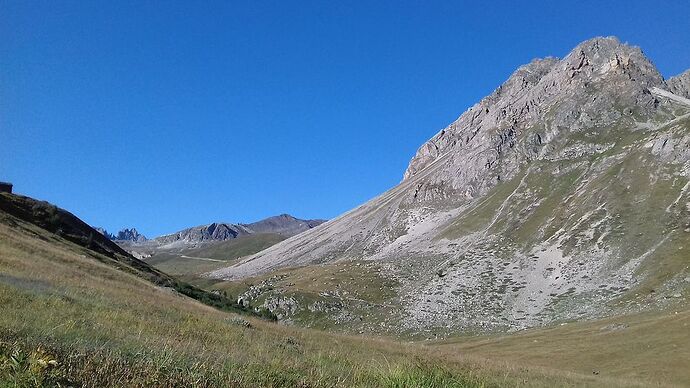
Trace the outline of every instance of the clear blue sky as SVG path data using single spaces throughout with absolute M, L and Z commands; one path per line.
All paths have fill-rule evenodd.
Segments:
M 218 1 L 0 1 L 0 179 L 14 182 L 17 192 L 53 202 L 91 223 L 113 231 L 133 225 L 149 237 L 212 221 L 248 222 L 285 212 L 304 218 L 332 218 L 397 184 L 417 147 L 505 80 L 515 68 L 535 57 L 566 55 L 578 42 L 598 35 L 613 35 L 642 48 L 667 78 L 690 67 L 690 1 L 571 1 L 558 6 L 549 2 L 493 2 L 492 6 L 481 2 L 401 1 L 383 2 L 355 1 Z

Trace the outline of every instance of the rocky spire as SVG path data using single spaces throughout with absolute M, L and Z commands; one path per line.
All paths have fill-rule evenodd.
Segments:
M 144 235 L 140 234 L 135 228 L 128 229 L 126 228 L 117 233 L 114 239 L 116 240 L 131 241 L 138 242 L 145 241 L 148 239 Z

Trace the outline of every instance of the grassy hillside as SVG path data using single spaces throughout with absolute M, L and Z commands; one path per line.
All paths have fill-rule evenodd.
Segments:
M 158 251 L 145 261 L 158 269 L 169 274 L 186 278 L 192 278 L 197 275 L 230 265 L 240 258 L 260 251 L 285 239 L 282 235 L 267 233 L 242 236 L 229 240 L 210 243 L 200 247 L 178 251 Z
M 417 342 L 424 349 L 432 352 L 451 362 L 475 361 L 482 363 L 487 360 L 513 368 L 525 368 L 531 370 L 554 369 L 596 377 L 592 385 L 618 384 L 613 382 L 603 383 L 608 378 L 625 378 L 628 384 L 672 386 L 688 386 L 690 381 L 690 310 L 685 300 L 677 296 L 670 298 L 666 307 L 654 312 L 616 316 L 607 319 L 579 322 L 564 322 L 556 326 L 495 335 L 475 336 L 461 333 L 447 340 Z M 261 303 L 275 299 L 291 298 L 304 308 L 289 318 L 300 325 L 339 332 L 358 332 L 370 335 L 385 333 L 389 337 L 406 338 L 405 333 L 395 329 L 390 320 L 400 308 L 391 294 L 394 286 L 378 276 L 375 264 L 368 262 L 341 262 L 334 264 L 316 265 L 279 270 L 273 273 L 237 281 L 216 281 L 209 279 L 197 284 L 202 287 L 225 290 L 235 295 L 246 293 L 257 295 L 252 302 Z M 354 316 L 364 315 L 365 319 L 343 319 L 343 303 Z M 331 309 L 316 310 L 314 306 L 331 306 Z M 432 330 L 425 334 L 432 339 L 436 333 Z
M 687 353 L 687 311 L 674 318 L 631 319 L 628 328 L 607 322 L 538 331 L 502 338 L 461 339 L 452 343 L 406 344 L 380 339 L 332 335 L 316 331 L 286 327 L 213 309 L 168 289 L 155 286 L 146 280 L 103 263 L 95 254 L 63 239 L 55 238 L 41 229 L 4 217 L 0 225 L 0 341 L 0 386 L 77 385 L 100 386 L 265 386 L 306 387 L 355 386 L 424 387 L 596 385 L 603 386 L 634 386 L 652 382 L 681 385 L 688 382 Z M 640 336 L 642 330 L 661 330 L 658 337 Z
M 687 310 L 671 315 L 629 317 L 621 321 L 605 321 L 540 330 L 504 337 L 465 338 L 449 342 L 403 343 L 381 338 L 344 336 L 284 326 L 211 308 L 163 284 L 156 285 L 132 267 L 103 253 L 97 252 L 0 210 L 0 386 L 231 386 L 314 387 L 349 386 L 430 387 L 593 385 L 626 386 L 654 383 L 683 385 L 689 381 L 687 363 Z M 311 282 L 312 277 L 346 273 L 336 268 L 324 268 L 318 273 L 304 269 L 287 273 L 285 287 L 317 292 L 320 286 Z M 358 297 L 374 299 L 386 297 L 374 289 Z M 365 272 L 356 281 L 374 285 L 376 281 Z M 164 279 L 168 275 L 153 271 Z
M 471 354 L 475 357 L 487 357 L 497 362 L 501 360 L 512 362 L 518 360 L 525 365 L 563 369 L 600 376 L 626 376 L 631 380 L 647 385 L 656 382 L 662 385 L 690 386 L 690 310 L 686 309 L 617 317 L 591 322 L 574 322 L 546 329 L 530 330 L 514 334 L 491 337 L 464 338 L 441 342 L 431 345 L 440 355 L 449 360 L 457 359 L 458 354 Z
M 117 269 L 130 273 L 159 286 L 169 288 L 211 306 L 234 312 L 249 314 L 255 314 L 253 311 L 239 305 L 232 299 L 224 296 L 209 292 L 174 278 L 133 257 L 121 248 L 72 214 L 49 203 L 18 195 L 0 193 L 0 219 L 7 225 L 33 233 L 47 241 L 59 242 L 68 241 L 76 245 L 84 252 L 91 254 L 95 254 L 94 258 Z
M 375 263 L 358 260 L 330 264 L 316 265 L 282 269 L 271 273 L 235 281 L 226 281 L 209 278 L 185 278 L 191 283 L 208 290 L 220 290 L 248 301 L 253 305 L 265 308 L 276 314 L 278 319 L 305 327 L 344 333 L 375 334 L 394 336 L 401 334 L 399 330 L 391 324 L 391 320 L 399 315 L 401 309 L 396 299 L 395 287 L 397 283 L 380 275 L 381 268 Z
M 134 272 L 113 266 L 105 256 L 4 212 L 0 213 L 0 386 L 54 386 L 58 385 L 95 386 L 283 386 L 287 387 L 374 386 L 483 386 L 516 385 L 526 382 L 537 386 L 584 381 L 591 379 L 548 370 L 528 371 L 482 361 L 443 361 L 435 356 L 433 349 L 411 344 L 402 344 L 384 340 L 331 335 L 314 331 L 290 328 L 214 309 L 187 297 L 168 287 L 157 286 Z
M 185 255 L 202 257 L 230 261 L 258 252 L 285 239 L 286 238 L 278 234 L 268 233 L 261 233 L 244 236 L 198 248 L 184 251 Z

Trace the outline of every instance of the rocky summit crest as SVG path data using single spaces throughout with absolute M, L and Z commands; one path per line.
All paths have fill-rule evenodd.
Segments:
M 517 69 L 506 82 L 421 147 L 403 176 L 407 179 L 445 155 L 442 170 L 418 189 L 413 200 L 425 201 L 464 196 L 471 198 L 481 195 L 497 181 L 510 179 L 519 168 L 520 163 L 547 155 L 550 147 L 544 146 L 563 131 L 573 132 L 610 125 L 620 120 L 648 119 L 656 113 L 656 98 L 648 91 L 649 87 L 665 85 L 661 75 L 640 49 L 620 43 L 616 37 L 590 39 L 580 44 L 561 60 L 554 58 L 538 59 Z M 508 149 L 517 150 L 514 160 L 502 160 Z

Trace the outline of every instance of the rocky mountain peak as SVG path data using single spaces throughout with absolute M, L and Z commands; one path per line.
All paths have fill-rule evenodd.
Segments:
M 635 68 L 638 72 L 646 77 L 651 77 L 656 78 L 657 82 L 661 82 L 662 78 L 656 68 L 644 54 L 640 48 L 622 43 L 615 37 L 598 37 L 583 42 L 574 48 L 563 60 L 564 66 L 566 71 L 571 71 L 571 77 L 579 73 L 593 75 L 597 72 L 601 73 L 613 70 L 629 71 Z
M 407 180 L 436 161 L 442 171 L 438 171 L 429 180 L 422 182 L 409 202 L 443 201 L 447 198 L 474 198 L 499 181 L 511 178 L 525 163 L 557 151 L 553 143 L 568 133 L 585 131 L 592 128 L 604 128 L 622 119 L 630 122 L 649 119 L 655 115 L 658 102 L 648 89 L 657 86 L 665 86 L 663 78 L 655 67 L 638 48 L 621 43 L 616 37 L 590 39 L 580 44 L 561 60 L 554 58 L 537 59 L 519 68 L 495 91 L 468 110 L 454 122 L 420 147 L 405 173 L 403 181 Z
M 120 231 L 115 235 L 113 239 L 116 240 L 139 242 L 147 241 L 146 237 L 138 232 L 134 227 L 130 229 L 126 228 Z
M 163 243 L 168 243 L 178 241 L 194 242 L 211 241 L 222 241 L 235 238 L 241 235 L 245 235 L 251 233 L 245 228 L 239 225 L 215 222 L 210 224 L 186 229 L 173 234 L 157 237 L 156 240 Z
M 288 214 L 281 214 L 281 215 L 270 217 L 260 221 L 249 224 L 244 224 L 242 225 L 253 231 L 259 233 L 275 233 L 287 236 L 291 236 L 315 227 L 324 222 L 324 220 L 302 220 Z
M 99 227 L 94 227 L 94 229 L 104 236 L 110 240 L 119 241 L 144 242 L 148 239 L 134 228 L 129 229 L 127 228 L 121 230 L 116 234 L 112 234 L 103 228 Z
M 231 280 L 270 272 L 278 268 L 366 259 L 382 266 L 380 272 L 399 283 L 396 299 L 405 306 L 398 319 L 403 329 L 417 330 L 455 326 L 481 331 L 536 326 L 564 320 L 606 316 L 613 308 L 627 312 L 660 307 L 687 284 L 688 274 L 686 247 L 690 244 L 690 100 L 679 95 L 687 89 L 689 72 L 665 81 L 639 48 L 626 45 L 614 38 L 595 38 L 579 45 L 563 58 L 537 59 L 517 69 L 508 80 L 420 147 L 401 183 L 381 195 L 314 230 L 289 238 L 232 266 L 209 274 Z M 622 297 L 636 302 L 619 304 Z
M 652 62 L 647 58 L 639 47 L 624 44 L 614 37 L 590 39 L 580 44 L 567 55 L 563 60 L 562 70 L 567 77 L 560 74 L 561 81 L 570 78 L 578 78 L 585 82 L 620 82 L 638 85 L 642 87 L 658 86 L 663 83 L 663 78 Z

